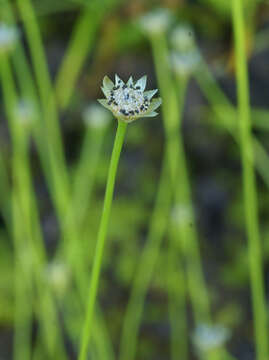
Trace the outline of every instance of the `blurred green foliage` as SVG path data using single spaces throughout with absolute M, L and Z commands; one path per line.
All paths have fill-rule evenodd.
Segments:
M 149 88 L 158 87 L 150 44 L 137 24 L 138 17 L 156 8 L 168 7 L 175 17 L 167 36 L 170 51 L 169 33 L 177 24 L 189 23 L 197 39 L 197 47 L 215 81 L 207 77 L 204 68 L 191 75 L 187 88 L 183 118 L 182 131 L 190 178 L 204 273 L 212 306 L 212 320 L 231 329 L 232 335 L 227 346 L 230 356 L 240 359 L 253 358 L 249 349 L 254 346 L 248 263 L 242 194 L 240 156 L 236 132 L 238 119 L 235 110 L 234 49 L 229 1 L 221 0 L 174 1 L 170 0 L 155 1 L 85 0 L 35 0 L 32 4 L 45 53 L 44 63 L 49 68 L 50 94 L 55 95 L 56 123 L 59 127 L 62 139 L 49 137 L 45 127 L 46 107 L 51 110 L 50 96 L 41 106 L 37 77 L 42 67 L 38 62 L 34 71 L 34 51 L 29 44 L 31 35 L 25 31 L 25 24 L 33 19 L 23 15 L 17 1 L 0 0 L 0 21 L 13 23 L 19 27 L 20 35 L 15 52 L 0 58 L 1 66 L 5 60 L 9 64 L 17 98 L 25 98 L 36 105 L 38 120 L 21 135 L 27 142 L 16 147 L 14 141 L 16 130 L 7 119 L 13 117 L 5 103 L 5 89 L 1 89 L 0 158 L 1 217 L 0 240 L 0 340 L 1 344 L 0 357 L 16 360 L 11 345 L 12 333 L 26 330 L 18 319 L 15 276 L 21 275 L 21 284 L 31 282 L 29 293 L 34 305 L 31 309 L 29 343 L 36 359 L 72 359 L 76 357 L 84 314 L 87 289 L 99 223 L 110 156 L 116 125 L 114 121 L 104 130 L 102 146 L 96 150 L 97 165 L 93 174 L 87 173 L 93 184 L 84 215 L 78 228 L 74 220 L 80 211 L 73 207 L 73 191 L 71 177 L 76 175 L 87 130 L 82 118 L 83 109 L 100 97 L 100 88 L 102 76 L 117 73 L 125 80 L 132 74 L 137 79 L 144 74 L 148 75 Z M 96 326 L 90 349 L 92 358 L 103 360 L 117 359 L 125 314 L 134 280 L 138 272 L 152 217 L 161 169 L 162 157 L 166 146 L 161 114 L 157 119 L 143 120 L 129 126 L 119 169 L 101 281 Z M 244 3 L 247 22 L 247 47 L 249 60 L 253 129 L 253 135 L 264 151 L 265 157 L 256 155 L 260 217 L 266 291 L 268 285 L 269 231 L 267 219 L 269 214 L 268 181 L 268 97 L 267 92 L 268 34 L 267 25 L 269 13 L 268 2 L 249 0 Z M 169 252 L 170 236 L 166 230 L 146 295 L 138 339 L 136 359 L 172 359 L 170 346 L 172 329 L 169 317 L 169 295 L 168 276 L 171 257 Z M 18 241 L 22 249 L 32 239 L 34 252 L 39 224 L 46 256 L 42 261 L 32 253 L 33 267 L 27 276 L 18 266 L 22 266 L 14 234 L 15 221 L 19 222 Z M 62 275 L 69 278 L 61 294 L 53 287 L 53 283 L 44 279 L 50 274 L 47 269 L 56 260 L 65 266 Z M 190 359 L 199 358 L 191 340 L 195 324 L 189 293 L 186 297 L 187 339 Z M 59 324 L 59 329 L 53 327 L 52 335 L 60 329 L 60 343 L 68 344 L 65 351 L 57 349 L 46 329 L 46 309 L 53 309 L 47 319 Z M 28 160 L 17 170 L 14 157 L 22 155 L 18 149 L 24 149 Z M 178 257 L 174 265 L 186 272 L 186 262 Z M 23 209 L 19 216 L 14 209 L 15 197 Z M 30 179 L 29 188 L 20 185 L 26 173 Z M 59 162 L 54 148 L 64 152 L 64 158 Z M 26 233 L 30 222 L 31 234 Z M 82 272 L 80 285 L 77 275 Z M 68 179 L 64 185 L 65 171 Z M 73 234 L 77 243 L 72 244 Z

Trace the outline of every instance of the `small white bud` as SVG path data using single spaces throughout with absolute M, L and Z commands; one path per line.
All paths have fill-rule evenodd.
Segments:
M 141 28 L 147 35 L 152 36 L 160 34 L 165 33 L 169 27 L 172 21 L 173 16 L 170 10 L 165 8 L 160 8 L 146 14 L 142 16 L 138 19 L 138 23 Z
M 193 51 L 195 49 L 196 45 L 194 35 L 194 33 L 192 29 L 189 25 L 185 24 L 183 25 L 177 26 L 172 32 L 170 38 L 171 44 L 174 48 L 176 50 L 184 53 L 189 51 Z
M 171 218 L 174 224 L 179 225 L 184 225 L 182 226 L 189 224 L 192 220 L 192 212 L 190 206 L 186 204 L 176 204 L 172 210 L 171 217 Z
M 14 114 L 15 118 L 21 125 L 26 126 L 30 125 L 35 119 L 37 115 L 34 104 L 30 101 L 26 100 L 19 100 L 14 110 Z
M 58 295 L 63 295 L 67 289 L 70 281 L 70 271 L 68 267 L 63 263 L 57 262 L 53 262 L 49 264 L 48 264 L 45 271 L 45 278 L 46 280 L 50 285 L 54 292 Z
M 200 324 L 196 328 L 193 334 L 192 339 L 193 342 L 199 352 L 205 353 L 213 349 L 223 346 L 228 339 L 229 339 L 231 335 L 230 330 L 225 327 L 220 325 L 216 325 Z
M 19 37 L 19 32 L 17 28 L 13 26 L 4 23 L 0 23 L 0 55 L 6 53 L 10 51 L 14 48 L 17 41 Z

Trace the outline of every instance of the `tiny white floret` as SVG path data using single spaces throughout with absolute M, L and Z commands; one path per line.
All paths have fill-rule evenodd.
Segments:
M 192 337 L 193 342 L 199 352 L 205 353 L 213 349 L 223 346 L 228 339 L 229 339 L 231 334 L 230 333 L 229 329 L 225 327 L 220 325 L 215 325 L 201 324 L 196 327 Z
M 173 30 L 170 36 L 171 45 L 177 50 L 184 53 L 190 51 L 192 51 L 196 46 L 195 38 L 194 36 L 194 32 L 190 25 L 186 24 L 181 24 L 183 25 L 179 25 L 175 28 Z
M 17 28 L 13 26 L 4 23 L 0 23 L 0 55 L 8 52 L 12 50 L 14 47 L 19 37 L 19 32 Z
M 147 35 L 152 36 L 160 34 L 165 33 L 169 27 L 171 23 L 173 18 L 172 14 L 170 10 L 166 8 L 160 8 L 152 11 L 142 16 L 138 19 L 138 24 L 141 28 Z
M 35 119 L 36 119 L 37 115 L 37 113 L 34 104 L 30 101 L 29 100 L 21 99 L 21 101 L 20 99 L 15 107 L 14 112 L 15 119 L 22 125 L 25 126 L 32 124 Z

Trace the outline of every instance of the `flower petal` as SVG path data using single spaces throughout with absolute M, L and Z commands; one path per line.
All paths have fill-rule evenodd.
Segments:
M 146 91 L 144 93 L 144 97 L 147 97 L 149 101 L 158 91 L 158 89 L 154 89 L 156 90 L 152 90 Z
M 137 81 L 135 85 L 135 87 L 138 87 L 139 86 L 141 91 L 144 91 L 146 86 L 147 78 L 147 76 L 145 75 Z
M 103 87 L 109 90 L 113 90 L 112 89 L 114 86 L 113 82 L 110 80 L 108 76 L 105 76 L 103 80 Z
M 161 104 L 162 103 L 162 99 L 160 98 L 155 98 L 157 99 L 153 99 L 148 109 L 149 112 L 153 111 L 158 108 Z
M 115 83 L 116 87 L 118 85 L 120 85 L 124 83 L 119 77 L 116 73 L 115 75 Z
M 106 88 L 108 87 L 101 87 L 101 88 L 103 92 L 107 99 L 108 97 L 109 99 L 111 91 L 108 89 Z
M 129 79 L 127 82 L 127 84 L 128 86 L 133 85 L 133 79 L 131 75 Z
M 108 104 L 106 99 L 98 99 L 97 101 L 103 106 L 111 111 L 111 108 Z

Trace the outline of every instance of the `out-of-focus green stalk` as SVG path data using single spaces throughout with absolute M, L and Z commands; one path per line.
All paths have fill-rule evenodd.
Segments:
M 107 127 L 105 126 L 101 128 L 94 129 L 88 126 L 86 132 L 84 141 L 82 145 L 82 149 L 78 165 L 75 172 L 73 186 L 72 203 L 73 213 L 76 212 L 74 215 L 76 216 L 77 220 L 78 227 L 83 226 L 82 225 L 85 220 L 85 216 L 89 207 L 90 199 L 92 192 L 94 184 L 96 171 L 100 157 L 102 147 L 105 134 L 106 134 Z
M 38 97 L 38 93 L 28 61 L 25 52 L 23 45 L 20 41 L 14 50 L 11 55 L 11 59 L 14 66 L 15 73 L 17 77 L 19 89 L 20 89 L 23 99 L 27 101 L 30 101 L 34 108 L 37 113 L 37 120 L 33 125 L 32 129 L 35 141 L 39 154 L 42 165 L 50 192 L 53 192 L 53 183 L 49 164 L 49 160 L 46 142 L 46 138 L 44 136 L 45 132 L 45 128 L 43 120 L 41 115 L 40 102 Z M 5 13 L 4 17 L 5 21 L 14 26 L 16 26 L 16 22 L 12 7 L 11 8 L 10 0 L 4 0 Z
M 184 207 L 187 207 L 187 213 L 192 205 L 190 196 L 186 199 L 182 199 L 180 196 L 182 203 L 178 204 L 179 198 L 177 194 L 177 189 L 174 189 L 173 194 L 174 195 L 173 200 L 177 202 L 173 204 L 175 207 L 172 211 L 172 215 L 170 221 L 169 237 L 171 238 L 168 251 L 168 276 L 169 312 L 171 328 L 171 359 L 176 360 L 179 358 L 184 359 L 188 358 L 187 320 L 186 311 L 186 288 L 182 263 L 183 259 L 178 260 L 178 253 L 182 253 L 182 248 L 179 246 L 175 246 L 175 244 L 179 244 L 178 240 L 178 236 L 183 237 L 180 229 L 185 219 L 177 219 L 177 215 L 174 214 L 178 205 L 183 207 L 183 213 L 184 211 Z M 177 112 L 173 115 L 178 116 L 179 129 L 177 136 L 179 144 L 183 142 L 181 131 L 183 111 L 185 102 L 185 99 L 189 77 L 180 77 L 177 85 L 178 103 Z M 184 171 L 184 160 L 178 164 L 178 177 L 181 178 L 181 172 Z M 194 221 L 194 217 L 193 215 L 186 221 L 189 223 L 184 225 L 190 226 L 189 221 Z M 184 157 L 184 150 L 182 145 L 182 153 Z M 180 160 L 180 154 L 177 160 Z M 178 186 L 182 186 L 180 183 Z M 179 334 L 181 335 L 179 340 Z
M 13 154 L 13 162 L 14 195 L 13 216 L 15 216 L 15 225 L 19 223 L 21 231 L 15 233 L 18 245 L 21 252 L 26 254 L 32 263 L 31 271 L 27 272 L 30 276 L 25 280 L 31 282 L 33 279 L 38 292 L 41 310 L 42 325 L 44 325 L 45 337 L 50 354 L 59 356 L 60 359 L 65 359 L 64 349 L 61 338 L 54 311 L 52 299 L 47 288 L 43 283 L 42 274 L 44 274 L 44 267 L 46 255 L 40 229 L 39 220 L 32 190 L 28 150 L 29 134 L 27 126 L 31 124 L 24 124 L 16 116 L 16 107 L 18 103 L 15 87 L 8 62 L 6 58 L 2 58 L 1 74 L 5 106 L 12 138 Z M 19 212 L 19 217 L 16 221 L 16 216 Z M 57 340 L 57 350 L 56 347 L 56 338 Z
M 233 0 L 232 5 L 232 13 L 235 45 L 237 88 L 238 100 L 239 131 L 239 135 L 242 163 L 243 191 L 247 236 L 248 236 L 249 265 L 252 296 L 256 349 L 256 355 L 258 360 L 267 360 L 269 357 L 268 337 L 267 314 L 267 307 L 265 298 L 265 294 L 263 274 L 263 263 L 261 251 L 259 228 L 257 197 L 256 184 L 254 166 L 254 156 L 251 130 L 249 89 L 246 50 L 245 26 L 243 12 L 243 4 L 241 0 Z
M 209 123 L 211 121 L 210 117 L 211 113 L 216 113 L 223 114 L 222 118 L 218 118 L 218 124 L 228 128 L 229 127 L 231 131 L 233 131 L 236 136 L 238 126 L 236 123 L 236 112 L 234 108 L 231 104 L 221 105 L 216 101 L 213 111 L 210 111 L 212 109 L 206 109 L 209 110 Z M 253 120 L 253 129 L 261 131 L 269 131 L 269 126 L 268 121 L 269 111 L 263 108 L 251 108 L 251 117 Z M 211 91 L 214 100 L 214 92 L 211 88 L 210 93 Z M 229 116 L 226 115 L 229 111 Z
M 127 123 L 119 120 L 117 131 L 113 148 L 110 164 L 107 180 L 106 190 L 102 215 L 98 234 L 96 248 L 93 263 L 88 299 L 86 319 L 85 320 L 82 334 L 80 350 L 78 360 L 86 360 L 89 341 L 92 333 L 92 328 L 93 316 L 97 293 L 99 282 L 105 242 L 107 235 L 108 226 L 113 196 L 117 169 L 121 151 L 127 127 Z
M 178 256 L 178 252 L 181 253 L 181 248 L 176 249 L 174 245 L 178 237 L 178 231 L 174 224 L 170 224 L 169 237 L 171 238 L 168 250 L 167 259 L 167 286 L 169 298 L 169 314 L 171 330 L 170 353 L 171 360 L 188 359 L 189 354 L 188 349 L 187 313 L 186 308 L 186 292 L 185 276 L 182 264 L 182 258 L 179 262 Z
M 69 45 L 64 56 L 61 66 L 57 75 L 55 89 L 56 95 L 60 108 L 65 109 L 68 105 L 81 69 L 90 51 L 93 46 L 97 31 L 100 24 L 105 15 L 109 13 L 121 0 L 103 0 L 102 2 L 94 0 L 87 3 L 81 13 L 74 27 Z
M 58 185 L 61 180 L 61 176 L 58 172 L 60 169 L 56 166 L 51 165 L 50 156 L 47 150 L 46 151 L 47 145 L 50 141 L 50 138 L 46 140 L 45 131 L 43 121 L 36 121 L 33 125 L 33 132 L 41 160 L 52 198 L 63 232 L 64 239 L 69 239 L 69 243 L 75 243 L 79 248 L 79 227 L 75 228 L 73 222 L 66 227 L 66 212 L 69 207 L 71 207 L 67 192 L 62 192 L 62 184 Z M 39 101 L 32 76 L 22 45 L 19 43 L 16 49 L 16 52 L 13 57 L 14 66 L 17 74 L 19 84 L 25 100 L 29 99 L 33 102 L 35 109 L 39 114 L 39 118 L 41 119 L 43 115 L 39 108 Z M 40 36 L 38 33 L 38 29 L 37 24 L 34 18 L 34 14 L 31 8 L 31 3 L 28 1 L 28 8 L 24 14 L 26 21 L 29 14 L 28 21 L 34 20 L 35 24 L 32 24 L 35 34 L 32 40 L 32 47 L 36 47 L 38 49 L 42 48 Z M 75 266 L 77 268 L 75 279 L 79 286 L 80 297 L 85 291 L 85 283 L 87 283 L 87 275 L 84 281 L 84 289 L 81 280 L 80 282 L 79 273 L 80 267 Z M 47 77 L 46 85 L 47 91 L 51 91 L 51 86 L 46 65 L 44 60 L 42 67 L 44 76 Z M 8 0 L 6 0 L 7 17 L 9 22 L 14 23 L 13 13 Z M 98 322 L 98 326 L 105 332 L 104 322 L 99 317 Z M 76 259 L 77 264 L 83 263 L 78 255 L 77 260 L 72 254 L 73 263 Z M 40 54 L 35 54 L 36 62 L 37 64 L 38 62 Z M 43 86 L 42 80 L 40 80 L 39 85 Z M 109 344 L 106 344 L 107 348 L 111 348 Z M 94 341 L 97 340 L 94 332 Z M 90 193 L 90 188 L 85 193 Z M 108 341 L 108 337 L 103 336 Z M 81 213 L 83 219 L 83 210 Z M 73 63 L 73 67 L 77 66 Z M 75 208 L 72 212 L 76 212 Z M 75 50 L 78 50 L 77 45 Z M 82 192 L 83 188 L 79 190 Z M 86 273 L 82 275 L 85 277 Z
M 2 56 L 1 61 L 1 80 L 5 106 L 11 134 L 13 148 L 12 159 L 13 191 L 12 196 L 12 235 L 14 240 L 15 258 L 16 265 L 15 270 L 15 321 L 14 328 L 15 332 L 14 339 L 14 359 L 19 359 L 23 354 L 26 359 L 30 359 L 31 347 L 30 348 L 31 338 L 31 326 L 33 311 L 30 305 L 29 297 L 31 293 L 32 279 L 32 270 L 30 246 L 29 241 L 22 243 L 22 239 L 28 239 L 24 224 L 21 219 L 21 215 L 18 210 L 21 202 L 25 200 L 25 216 L 29 222 L 29 199 L 26 198 L 25 193 L 20 192 L 22 189 L 18 183 L 25 181 L 25 164 L 22 160 L 21 147 L 24 146 L 26 139 L 21 137 L 22 132 L 19 126 L 16 126 L 14 117 L 16 102 L 14 92 L 14 86 L 10 80 L 10 73 L 7 58 Z M 28 301 L 26 310 L 23 308 Z
M 166 145 L 169 159 L 170 177 L 174 192 L 176 206 L 181 206 L 186 209 L 189 215 L 189 220 L 188 224 L 178 226 L 178 239 L 187 261 L 187 275 L 190 295 L 193 307 L 196 323 L 203 322 L 211 322 L 209 299 L 203 274 L 201 261 L 192 205 L 191 195 L 182 136 L 180 130 L 178 102 L 177 92 L 175 88 L 175 84 L 172 80 L 168 57 L 169 55 L 165 36 L 162 34 L 151 39 L 154 61 L 159 85 L 163 102 L 163 113 L 164 125 L 166 136 Z
M 160 247 L 161 240 L 164 234 L 165 229 L 169 221 L 171 200 L 171 182 L 168 170 L 168 164 L 163 164 L 163 167 L 152 218 L 150 224 L 149 233 L 146 241 L 146 245 L 144 249 L 131 292 L 131 296 L 128 304 L 123 326 L 123 331 L 121 339 L 120 354 L 120 359 L 123 360 L 127 359 L 131 360 L 135 358 L 135 354 L 139 325 L 141 321 L 144 300 L 158 255 Z M 181 286 L 181 282 L 179 279 L 182 274 L 178 273 L 177 283 L 177 287 L 174 286 L 177 282 L 168 279 L 169 307 L 171 320 L 178 315 L 178 307 L 175 303 L 175 299 L 184 303 L 184 298 L 180 299 L 183 294 Z M 171 352 L 173 355 L 173 359 L 180 355 L 183 360 L 183 354 L 187 355 L 187 344 L 185 334 L 181 334 L 182 343 L 178 341 L 177 336 L 174 332 L 177 328 L 174 321 L 171 324 L 173 329 L 172 333 Z M 180 115 L 182 112 L 184 102 L 180 101 L 177 121 L 180 123 Z M 174 245 L 177 240 L 175 232 L 169 231 L 169 233 Z M 174 271 L 174 262 L 169 268 L 173 273 L 173 280 L 175 280 Z M 169 260 L 174 247 L 170 241 Z M 175 319 L 180 324 L 184 323 L 184 314 L 180 314 L 182 322 Z M 182 98 L 184 98 L 185 88 L 183 85 L 182 90 Z M 163 161 L 168 162 L 167 153 Z M 166 107 L 164 111 L 169 111 Z M 179 296 L 174 297 L 175 293 Z M 168 270 L 168 278 L 170 273 Z M 183 348 L 179 348 L 183 345 Z
M 162 240 L 167 226 L 170 213 L 171 195 L 171 189 L 169 175 L 167 167 L 167 159 L 164 158 L 155 204 L 153 211 L 148 233 L 145 244 L 131 290 L 130 297 L 124 319 L 120 345 L 119 360 L 131 360 L 135 359 L 138 336 L 139 324 L 140 324 L 143 311 L 144 301 L 146 294 L 158 256 Z
M 65 55 L 59 71 L 57 75 L 55 89 L 57 98 L 61 108 L 66 108 L 69 103 L 77 78 L 90 49 L 93 45 L 96 33 L 101 20 L 104 14 L 98 8 L 96 12 L 90 7 L 89 9 L 83 11 L 78 20 L 73 31 L 71 41 Z
M 79 229 L 81 234 L 82 234 L 84 228 L 83 226 L 87 212 L 90 203 L 90 199 L 94 183 L 96 171 L 101 151 L 103 141 L 106 131 L 106 125 L 99 128 L 94 128 L 88 125 L 84 140 L 82 145 L 82 149 L 77 167 L 75 170 L 73 181 L 71 203 L 68 209 L 65 223 L 66 231 L 69 229 L 69 225 L 75 222 L 76 224 L 76 228 Z M 73 241 L 66 245 L 69 246 L 68 253 L 73 254 L 80 250 L 79 259 L 81 272 L 84 273 L 87 271 L 88 263 L 88 259 L 80 243 Z M 86 283 L 84 280 L 84 285 L 88 284 L 86 278 Z
M 186 264 L 186 273 L 188 290 L 193 309 L 195 322 L 197 325 L 201 323 L 212 324 L 209 296 L 204 278 L 201 259 L 197 232 L 195 224 L 195 217 L 192 205 L 191 191 L 182 135 L 181 132 L 181 124 L 178 120 L 180 117 L 178 102 L 182 102 L 182 98 L 178 100 L 178 96 L 175 83 L 172 78 L 169 61 L 169 55 L 167 43 L 164 34 L 159 34 L 151 37 L 151 42 L 157 77 L 163 101 L 163 116 L 166 139 L 166 145 L 168 156 L 171 183 L 173 188 L 175 207 L 183 208 L 183 213 L 187 213 L 187 220 L 183 221 L 179 218 L 177 226 L 177 238 L 174 245 L 175 251 L 180 248 L 184 256 Z M 213 352 L 208 355 L 210 359 L 218 359 L 221 357 L 222 349 Z M 177 85 L 179 87 L 184 86 L 184 79 L 180 79 Z M 178 347 L 172 345 L 172 353 L 175 357 L 175 351 L 178 351 Z
M 46 177 L 50 185 L 50 191 L 57 213 L 58 218 L 63 232 L 63 238 L 68 241 L 68 258 L 75 270 L 75 280 L 79 288 L 80 296 L 85 292 L 85 287 L 83 288 L 79 277 L 85 277 L 85 273 L 81 274 L 81 270 L 85 270 L 83 263 L 79 255 L 84 255 L 79 252 L 80 244 L 79 227 L 76 226 L 75 222 L 72 218 L 67 227 L 66 224 L 66 218 L 71 201 L 71 195 L 68 188 L 67 180 L 65 180 L 67 173 L 63 155 L 56 161 L 58 152 L 54 152 L 50 143 L 52 139 L 49 135 L 51 130 L 55 138 L 55 147 L 61 155 L 62 151 L 62 143 L 58 140 L 57 110 L 53 98 L 52 89 L 46 64 L 44 57 L 44 53 L 38 27 L 30 1 L 26 2 L 19 2 L 28 36 L 40 92 L 41 102 L 43 109 L 42 113 L 45 118 L 52 116 L 54 120 L 48 119 L 48 135 L 44 137 L 44 128 L 41 122 L 38 126 L 34 126 L 34 131 L 35 137 L 45 172 Z M 27 82 L 25 76 L 31 80 L 31 76 L 26 60 L 19 64 L 15 59 L 16 67 L 20 81 L 23 87 L 24 80 L 29 85 L 28 92 L 32 99 L 35 92 L 31 86 L 32 81 Z M 76 244 L 76 251 L 69 251 L 74 248 L 69 244 Z M 42 74 L 40 76 L 38 65 L 40 61 Z M 48 104 L 49 109 L 46 109 L 45 98 L 48 98 Z M 49 145 L 51 151 L 47 152 L 43 150 Z M 24 71 L 20 71 L 20 66 L 24 66 Z M 23 55 L 23 49 L 19 48 L 21 55 Z M 58 164 L 62 163 L 62 168 Z M 44 83 L 45 89 L 42 88 Z M 22 56 L 24 60 L 26 56 Z M 55 134 L 54 129 L 57 130 Z
M 0 207 L 2 214 L 3 217 L 8 227 L 11 227 L 10 220 L 10 214 L 11 210 L 10 208 L 11 204 L 11 200 L 10 196 L 11 192 L 10 191 L 10 186 L 7 171 L 6 165 L 5 163 L 3 154 L 0 151 L 0 187 L 2 195 L 1 196 L 0 203 Z
M 32 301 L 31 266 L 31 260 L 29 256 L 29 251 L 26 251 L 26 247 L 22 248 L 20 238 L 24 233 L 20 214 L 18 211 L 18 206 L 15 205 L 15 194 L 13 194 L 12 218 L 13 236 L 15 255 L 15 269 L 14 273 L 15 279 L 15 308 L 14 329 L 13 352 L 13 360 L 19 360 L 23 357 L 26 360 L 31 360 L 31 337 L 33 316 Z
M 237 128 L 239 128 L 237 124 L 232 125 L 230 119 L 236 119 L 237 115 L 235 109 L 232 105 L 227 97 L 223 92 L 212 75 L 208 67 L 204 61 L 202 61 L 201 69 L 195 74 L 195 79 L 196 79 L 201 90 L 207 99 L 211 107 L 215 113 L 221 121 L 221 125 L 234 137 L 237 142 L 239 141 Z M 255 159 L 255 165 L 259 173 L 267 186 L 269 187 L 269 163 L 268 156 L 266 151 L 258 139 L 252 136 Z M 227 112 L 229 115 L 229 120 L 227 120 Z M 223 106 L 226 109 L 223 112 Z
M 53 195 L 57 197 L 57 201 L 56 205 L 61 216 L 64 216 L 66 206 L 68 206 L 67 194 L 69 190 L 68 180 L 62 141 L 57 110 L 54 97 L 53 90 L 47 65 L 39 28 L 35 14 L 30 0 L 16 0 L 21 14 L 27 37 L 33 62 L 34 70 L 40 97 L 41 106 L 45 124 L 45 135 L 52 180 L 56 190 Z

